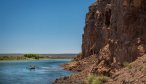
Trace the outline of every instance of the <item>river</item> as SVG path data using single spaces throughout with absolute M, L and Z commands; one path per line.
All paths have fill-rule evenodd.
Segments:
M 72 73 L 69 71 L 63 70 L 63 68 L 59 66 L 70 61 L 69 59 L 50 59 L 48 60 L 36 60 L 20 61 L 0 61 L 0 84 L 52 84 L 53 81 L 57 78 L 64 76 L 70 75 Z M 35 65 L 37 68 L 35 70 L 31 70 L 26 67 L 29 67 L 31 65 Z

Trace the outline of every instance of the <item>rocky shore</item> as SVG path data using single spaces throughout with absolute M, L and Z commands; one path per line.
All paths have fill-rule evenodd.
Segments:
M 138 59 L 124 67 L 119 70 L 111 75 L 110 78 L 103 84 L 126 84 L 124 83 L 128 84 L 126 83 L 131 84 L 146 84 L 146 65 L 145 67 L 146 63 L 146 54 L 144 55 L 143 56 L 138 58 Z M 93 65 L 86 66 L 86 69 L 81 68 L 83 67 L 80 68 L 82 71 L 77 73 L 70 76 L 60 78 L 55 80 L 53 84 L 88 84 L 87 81 L 87 76 L 91 73 L 92 73 L 93 68 L 96 66 L 96 63 L 91 64 Z M 78 72 L 79 68 L 80 67 L 77 67 L 75 64 L 73 68 L 73 65 L 71 65 L 76 63 L 74 62 L 70 62 L 72 63 L 65 64 L 65 69 L 69 69 L 74 71 L 77 70 Z M 79 62 L 77 61 L 76 61 L 77 63 Z M 81 66 L 83 65 L 78 65 Z
M 87 84 L 87 77 L 92 73 L 96 74 L 97 75 L 103 75 L 109 77 L 109 79 L 105 82 L 103 83 L 108 84 L 146 84 L 145 64 L 146 58 L 146 25 L 146 1 L 144 0 L 96 0 L 96 2 L 92 4 L 89 8 L 89 11 L 86 16 L 85 24 L 84 33 L 82 37 L 82 52 L 81 54 L 77 56 L 76 61 L 63 65 L 65 69 L 73 71 L 77 71 L 80 72 L 67 77 L 63 77 L 59 79 L 56 79 L 53 84 Z M 126 66 L 125 67 L 125 63 L 131 63 Z

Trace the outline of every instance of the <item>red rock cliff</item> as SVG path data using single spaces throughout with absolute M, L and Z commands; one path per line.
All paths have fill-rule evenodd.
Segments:
M 87 13 L 86 18 L 86 24 L 84 30 L 83 39 L 82 50 L 82 54 L 81 59 L 92 55 L 96 53 L 97 57 L 101 58 L 101 60 L 104 59 L 104 58 L 112 63 L 113 62 L 117 62 L 121 63 L 125 61 L 131 61 L 135 60 L 138 56 L 140 56 L 144 55 L 146 48 L 146 1 L 144 0 L 97 0 L 96 2 L 89 7 L 89 13 Z
M 146 53 L 146 0 L 96 0 L 96 2 L 92 4 L 89 8 L 89 12 L 87 13 L 86 18 L 85 24 L 84 33 L 82 37 L 83 38 L 82 43 L 82 53 L 78 56 L 78 60 L 64 65 L 65 69 L 76 71 L 80 71 L 80 73 L 67 77 L 55 81 L 55 84 L 67 84 L 70 80 L 70 84 L 84 84 L 83 81 L 89 73 L 94 73 L 98 75 L 105 75 L 110 77 L 116 72 L 122 68 L 124 62 L 131 62 L 137 59 L 137 57 L 142 56 Z M 122 79 L 118 80 L 119 84 L 125 84 L 123 83 L 119 83 L 123 81 L 120 80 Z M 122 74 L 123 80 L 125 75 L 123 75 Z M 114 84 L 118 84 L 116 81 Z M 107 83 L 105 84 L 109 84 L 111 83 Z M 132 77 L 131 74 L 130 77 Z

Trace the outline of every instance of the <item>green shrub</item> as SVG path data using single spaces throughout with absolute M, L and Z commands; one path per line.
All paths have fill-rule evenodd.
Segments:
M 87 78 L 88 84 L 101 84 L 107 81 L 108 79 L 108 77 L 104 76 L 97 76 L 93 74 L 89 75 Z
M 91 84 L 102 84 L 102 82 L 96 79 L 97 80 L 93 80 Z
M 0 60 L 25 60 L 26 58 L 27 57 L 21 56 L 0 56 Z
M 108 79 L 108 77 L 106 76 L 98 76 L 97 79 L 102 82 L 102 83 L 107 81 Z
M 89 75 L 87 78 L 88 84 L 92 84 L 93 80 L 95 80 L 97 76 L 93 74 Z
M 36 54 L 26 54 L 23 56 L 0 56 L 0 60 L 25 60 L 38 59 L 36 60 L 41 59 L 45 59 L 49 57 L 47 56 L 40 56 Z
M 24 54 L 24 57 L 33 58 L 38 57 L 40 55 L 34 54 Z
M 24 57 L 36 59 L 45 58 L 49 58 L 46 56 L 40 56 L 36 54 L 25 54 Z

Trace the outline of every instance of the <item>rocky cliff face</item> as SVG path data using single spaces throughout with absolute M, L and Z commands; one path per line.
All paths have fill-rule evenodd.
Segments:
M 106 60 L 106 62 L 120 64 L 124 62 L 124 61 L 128 61 L 130 62 L 134 60 L 138 57 L 144 55 L 146 48 L 146 1 L 144 0 L 97 0 L 96 2 L 89 7 L 89 13 L 87 13 L 86 20 L 86 24 L 84 30 L 83 38 L 82 51 L 81 59 L 96 54 L 99 59 L 102 60 Z
M 82 58 L 84 58 L 90 56 L 94 54 L 98 54 L 100 50 L 104 45 L 109 35 L 107 35 L 108 31 L 109 30 L 104 28 L 106 27 L 107 29 L 110 23 L 110 21 L 109 21 L 111 16 L 110 1 L 111 0 L 97 0 L 96 2 L 92 4 L 89 8 L 89 13 L 87 13 L 86 18 L 86 24 L 84 29 L 84 33 L 82 37 L 83 38 L 82 45 Z M 105 8 L 108 7 L 107 9 Z

